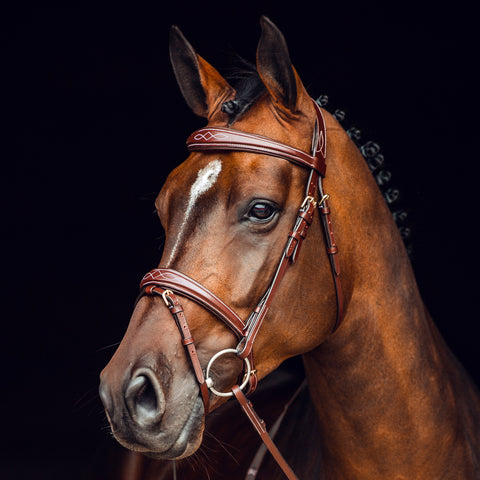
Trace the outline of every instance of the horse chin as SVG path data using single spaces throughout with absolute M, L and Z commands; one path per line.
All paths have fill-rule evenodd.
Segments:
M 179 434 L 173 442 L 165 448 L 165 444 L 161 442 L 165 434 L 161 432 L 156 435 L 144 435 L 140 432 L 135 432 L 133 440 L 123 438 L 114 431 L 113 432 L 115 437 L 122 445 L 128 449 L 139 452 L 154 459 L 165 460 L 181 459 L 192 455 L 200 446 L 202 442 L 204 426 L 204 415 L 203 402 L 199 396 L 193 406 L 191 413 L 181 428 Z
M 200 397 L 199 397 L 196 402 L 189 417 L 183 427 L 173 445 L 166 451 L 162 452 L 154 451 L 146 452 L 146 455 L 156 459 L 181 459 L 192 455 L 200 446 L 202 442 L 204 426 L 203 418 L 204 416 L 203 403 Z

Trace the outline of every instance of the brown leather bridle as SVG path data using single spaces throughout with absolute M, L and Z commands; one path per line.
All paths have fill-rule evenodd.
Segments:
M 140 297 L 146 295 L 160 295 L 169 309 L 182 335 L 182 342 L 188 352 L 200 390 L 206 415 L 209 410 L 209 388 L 215 395 L 226 396 L 235 396 L 262 439 L 289 479 L 297 478 L 271 440 L 263 422 L 258 417 L 242 391 L 248 385 L 248 393 L 253 392 L 257 385 L 253 356 L 253 343 L 269 310 L 277 290 L 287 270 L 288 266 L 296 262 L 302 244 L 317 208 L 320 214 L 336 292 L 337 316 L 333 331 L 339 328 L 343 318 L 343 295 L 340 280 L 340 269 L 337 255 L 338 249 L 335 242 L 330 216 L 328 201 L 329 196 L 323 193 L 322 183 L 326 170 L 326 131 L 325 122 L 320 107 L 313 101 L 316 112 L 316 122 L 312 142 L 312 154 L 263 136 L 222 127 L 206 127 L 192 133 L 187 140 L 187 146 L 190 151 L 238 151 L 255 153 L 278 157 L 310 170 L 306 191 L 306 196 L 299 209 L 292 230 L 289 234 L 280 262 L 268 288 L 245 322 L 237 314 L 213 293 L 199 283 L 182 273 L 170 268 L 156 268 L 147 273 L 143 278 L 140 285 L 141 290 Z M 228 326 L 239 340 L 236 349 L 224 349 L 213 356 L 204 372 L 198 358 L 194 342 L 181 304 L 176 294 L 189 298 L 209 311 Z M 214 387 L 214 381 L 209 375 L 211 365 L 222 355 L 228 353 L 234 353 L 245 362 L 246 370 L 241 385 L 235 385 L 230 392 L 218 392 Z

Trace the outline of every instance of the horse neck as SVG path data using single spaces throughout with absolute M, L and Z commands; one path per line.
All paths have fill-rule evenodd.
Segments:
M 396 478 L 393 473 L 407 472 L 426 458 L 439 458 L 438 465 L 451 456 L 449 451 L 458 440 L 458 425 L 466 420 L 458 418 L 459 403 L 471 401 L 475 395 L 464 376 L 429 317 L 421 299 L 408 258 L 391 216 L 362 159 L 344 133 L 330 121 L 329 144 L 330 154 L 325 189 L 331 196 L 332 215 L 338 243 L 343 282 L 346 292 L 346 314 L 340 329 L 313 351 L 303 356 L 312 397 L 316 405 L 322 433 L 322 447 L 327 471 L 336 472 L 339 478 Z

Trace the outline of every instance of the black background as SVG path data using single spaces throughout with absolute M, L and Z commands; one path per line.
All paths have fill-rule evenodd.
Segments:
M 477 83 L 473 77 L 478 61 L 478 40 L 474 12 L 456 1 L 454 6 L 384 2 L 388 7 L 366 2 L 312 5 L 308 2 L 256 2 L 255 6 L 228 4 L 176 2 L 166 8 L 26 8 L 7 11 L 3 18 L 3 70 L 6 125 L 2 171 L 3 306 L 2 339 L 2 478 L 88 478 L 106 449 L 112 444 L 97 395 L 98 373 L 111 356 L 126 327 L 141 275 L 159 262 L 163 233 L 153 211 L 153 201 L 171 168 L 186 158 L 185 137 L 204 123 L 188 110 L 175 83 L 168 56 L 169 26 L 177 23 L 199 53 L 218 68 L 227 65 L 228 53 L 233 50 L 252 61 L 260 32 L 258 16 L 267 14 L 285 34 L 293 62 L 312 96 L 328 93 L 330 110 L 346 110 L 345 126 L 359 126 L 365 140 L 375 140 L 381 145 L 405 204 L 411 209 L 414 250 L 413 263 L 421 293 L 446 340 L 479 384 L 477 291 L 474 276 L 478 263 L 476 235 L 477 206 Z

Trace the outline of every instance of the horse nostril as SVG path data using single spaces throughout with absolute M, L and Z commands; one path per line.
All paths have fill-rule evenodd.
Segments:
M 135 422 L 143 426 L 152 425 L 158 423 L 163 415 L 165 408 L 165 400 L 163 391 L 154 373 L 146 369 L 141 369 L 134 374 L 126 390 L 125 395 L 126 403 L 132 418 Z
M 151 411 L 156 410 L 157 404 L 155 393 L 151 384 L 146 377 L 142 376 L 136 378 L 141 381 L 142 385 L 136 395 L 137 399 L 137 407 L 142 408 L 147 411 Z
M 146 376 L 141 375 L 132 380 L 127 391 L 127 399 L 132 399 L 135 410 L 140 410 L 143 415 L 151 415 L 156 413 L 157 409 L 157 399 L 152 384 Z

